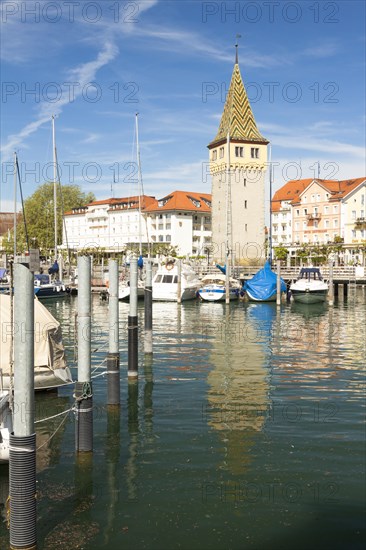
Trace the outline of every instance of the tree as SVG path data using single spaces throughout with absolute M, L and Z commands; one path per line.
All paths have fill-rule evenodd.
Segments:
M 30 247 L 35 247 L 45 252 L 54 249 L 54 184 L 51 182 L 42 185 L 29 197 L 24 202 L 24 208 Z M 77 207 L 81 207 L 95 200 L 94 193 L 83 193 L 78 185 L 57 185 L 57 243 L 61 245 L 62 237 L 63 213 Z M 27 248 L 24 223 L 21 222 L 17 227 L 17 249 L 19 253 Z M 13 249 L 12 238 L 7 246 L 10 249 L 5 252 L 12 252 Z
M 289 252 L 287 248 L 282 245 L 276 247 L 274 247 L 274 250 L 276 259 L 281 260 L 286 260 L 287 256 Z

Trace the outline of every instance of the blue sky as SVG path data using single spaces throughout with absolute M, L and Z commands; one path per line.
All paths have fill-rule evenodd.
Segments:
M 276 164 L 274 190 L 291 178 L 317 176 L 316 162 L 320 162 L 320 177 L 338 179 L 365 176 L 365 3 L 361 1 L 273 1 L 213 2 L 156 0 L 119 2 L 106 0 L 93 1 L 1 1 L 1 161 L 2 165 L 0 211 L 12 211 L 13 191 L 12 156 L 17 151 L 23 179 L 23 193 L 26 198 L 41 184 L 52 177 L 51 115 L 55 113 L 57 149 L 63 184 L 78 183 L 84 191 L 92 191 L 98 199 L 110 197 L 112 185 L 114 197 L 136 194 L 134 139 L 135 112 L 139 111 L 139 133 L 144 191 L 159 198 L 176 189 L 210 192 L 210 181 L 207 175 L 207 145 L 216 134 L 233 68 L 236 33 L 239 34 L 239 64 L 259 130 L 272 144 L 272 159 Z

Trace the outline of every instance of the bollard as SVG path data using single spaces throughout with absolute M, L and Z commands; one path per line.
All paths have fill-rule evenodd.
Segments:
M 277 270 L 276 289 L 276 304 L 278 307 L 281 303 L 281 265 L 280 260 L 277 260 Z
M 118 292 L 119 272 L 117 260 L 109 260 L 109 308 L 108 312 L 109 326 L 109 350 L 107 356 L 107 405 L 120 405 L 120 366 L 119 343 L 119 313 Z
M 153 354 L 153 348 L 152 321 L 152 264 L 150 258 L 146 262 L 146 274 L 145 287 L 144 304 L 145 314 L 144 327 L 145 331 L 144 346 L 144 354 Z
M 182 276 L 181 270 L 182 272 L 181 260 L 178 260 L 177 265 L 178 276 L 177 293 L 177 303 L 180 304 L 181 302 L 182 293 L 181 290 L 181 274 Z
M 78 256 L 78 319 L 77 323 L 78 327 L 78 380 L 75 384 L 76 413 L 75 432 L 75 447 L 77 452 L 89 452 L 93 450 L 93 407 L 91 373 L 91 258 L 88 256 Z
M 329 262 L 329 279 L 328 286 L 329 284 L 328 295 L 328 299 L 329 305 L 333 305 L 334 303 L 334 297 L 333 278 L 333 262 L 331 259 Z
M 128 379 L 138 378 L 138 326 L 137 303 L 137 258 L 133 255 L 130 261 L 130 298 L 129 305 L 128 328 Z
M 10 436 L 9 469 L 10 525 L 10 549 L 36 548 L 37 539 L 36 532 L 36 438 L 34 426 L 34 292 L 33 275 L 25 265 L 15 263 L 14 268 L 14 377 L 13 432 Z

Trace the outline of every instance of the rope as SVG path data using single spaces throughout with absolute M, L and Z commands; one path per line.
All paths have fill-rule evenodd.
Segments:
M 76 409 L 75 408 L 74 406 L 69 409 L 60 413 L 54 415 L 40 420 L 38 420 L 34 422 L 35 424 L 47 421 L 58 417 L 64 414 L 66 414 Z
M 63 425 L 68 417 L 68 414 L 60 423 L 59 425 L 54 432 L 49 438 L 49 439 L 45 441 L 42 445 L 37 448 L 36 451 L 37 451 L 40 449 L 50 441 L 56 434 Z M 76 410 L 73 408 L 71 409 L 69 409 L 68 413 L 72 410 Z

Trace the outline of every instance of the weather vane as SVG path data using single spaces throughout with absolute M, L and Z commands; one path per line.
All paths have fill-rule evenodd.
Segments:
M 235 45 L 236 51 L 236 56 L 235 61 L 237 65 L 238 63 L 238 39 L 242 37 L 241 36 L 240 34 L 236 34 L 236 41 Z

